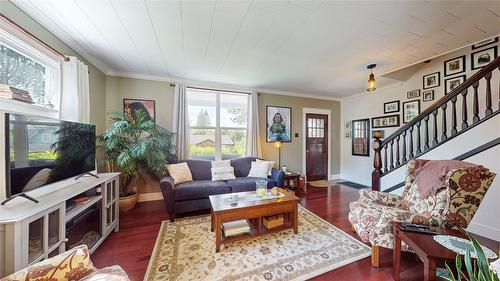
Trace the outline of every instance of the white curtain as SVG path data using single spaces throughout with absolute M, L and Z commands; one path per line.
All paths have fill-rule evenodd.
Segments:
M 258 93 L 252 90 L 250 97 L 249 111 L 248 119 L 249 123 L 248 126 L 247 149 L 247 156 L 262 157 L 261 145 L 260 141 L 259 120 L 259 110 L 258 97 Z
M 90 123 L 90 100 L 88 67 L 82 62 L 75 57 L 70 57 L 69 61 L 63 61 L 61 70 L 62 84 L 60 104 L 60 118 L 64 120 L 74 121 L 86 123 Z
M 186 85 L 177 83 L 175 87 L 174 105 L 173 116 L 173 130 L 175 134 L 176 132 L 175 139 L 176 150 L 177 152 L 177 157 L 179 160 L 188 159 L 189 155 L 189 128 L 188 109 L 186 89 Z

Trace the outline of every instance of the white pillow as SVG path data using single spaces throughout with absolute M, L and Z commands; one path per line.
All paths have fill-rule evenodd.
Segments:
M 268 176 L 268 165 L 267 163 L 259 162 L 252 162 L 250 171 L 248 175 L 248 177 L 267 178 Z
M 167 165 L 167 169 L 169 173 L 169 175 L 173 178 L 174 182 L 176 185 L 180 183 L 193 181 L 191 172 L 186 162 L 182 162 L 184 163 L 175 164 L 171 164 Z
M 268 176 L 271 176 L 272 172 L 271 173 L 273 166 L 274 168 L 275 162 L 276 161 L 269 161 L 258 159 L 256 159 L 256 162 L 265 163 L 269 164 L 268 165 Z
M 221 160 L 217 161 L 211 161 L 211 166 L 212 168 L 225 167 L 231 167 L 230 162 L 230 160 Z
M 212 177 L 212 181 L 228 180 L 236 178 L 234 174 L 234 168 L 232 167 L 212 167 L 211 170 Z

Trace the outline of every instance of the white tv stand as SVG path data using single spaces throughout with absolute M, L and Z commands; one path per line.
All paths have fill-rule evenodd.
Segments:
M 112 231 L 118 231 L 119 227 L 119 173 L 100 173 L 97 178 L 89 177 L 81 178 L 77 180 L 71 179 L 65 181 L 65 185 L 47 194 L 37 197 L 38 203 L 34 203 L 30 201 L 20 202 L 10 202 L 0 208 L 0 278 L 47 258 L 56 255 L 65 251 L 67 239 L 66 234 L 66 224 L 78 215 L 82 215 L 97 202 L 101 201 L 101 222 L 100 226 L 101 238 L 90 248 L 91 254 Z M 89 197 L 89 202 L 75 207 L 66 211 L 66 201 L 84 192 L 95 190 L 98 186 L 102 192 Z M 14 200 L 25 200 L 20 197 Z

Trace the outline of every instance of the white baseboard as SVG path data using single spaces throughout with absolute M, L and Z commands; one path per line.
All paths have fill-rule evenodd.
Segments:
M 496 241 L 500 241 L 500 229 L 492 228 L 492 227 L 477 223 L 473 222 L 472 222 L 467 226 L 467 231 L 480 235 L 484 237 L 489 238 Z
M 154 201 L 159 200 L 163 200 L 163 196 L 161 192 L 155 192 L 151 193 L 147 193 L 139 194 L 138 201 L 139 202 Z

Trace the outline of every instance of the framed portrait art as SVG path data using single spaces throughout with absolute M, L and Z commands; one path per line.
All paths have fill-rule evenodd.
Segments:
M 367 117 L 366 119 L 352 120 L 352 130 L 351 134 L 352 150 L 352 155 L 363 156 L 369 156 L 370 150 L 369 152 L 370 132 L 370 125 L 369 123 L 370 121 Z
M 411 101 L 403 102 L 403 123 L 407 123 L 420 114 L 420 100 L 413 100 Z
M 423 101 L 426 102 L 434 100 L 434 90 L 425 90 L 427 91 L 423 91 Z
M 464 72 L 465 72 L 465 55 L 458 57 L 448 60 L 444 62 L 444 77 L 449 76 Z
M 134 118 L 136 116 L 136 112 L 139 110 L 143 111 L 143 112 L 147 113 L 147 118 L 149 118 L 149 120 L 155 121 L 155 101 L 153 100 L 135 99 L 130 99 L 126 98 L 124 99 L 123 100 L 123 109 L 124 113 Z
M 407 99 L 412 99 L 420 97 L 420 89 L 415 89 L 417 90 L 412 90 L 407 92 Z
M 454 90 L 456 88 L 462 83 L 466 80 L 466 75 L 461 75 L 461 76 L 445 79 L 445 94 L 447 94 Z
M 472 70 L 479 69 L 488 64 L 494 59 L 497 57 L 497 46 L 496 46 L 489 48 L 475 52 L 471 54 L 471 68 Z
M 395 115 L 390 115 L 375 117 L 371 118 L 371 125 L 373 129 L 378 128 L 397 127 L 399 127 L 400 123 L 400 115 L 398 114 L 393 114 Z
M 282 142 L 291 142 L 291 107 L 271 106 L 266 106 L 266 141 L 269 142 L 281 141 Z
M 400 101 L 398 100 L 394 101 L 392 101 L 384 103 L 384 114 L 398 112 L 400 111 Z
M 440 72 L 436 72 L 434 73 L 428 74 L 423 76 L 423 90 L 428 89 L 440 86 Z

